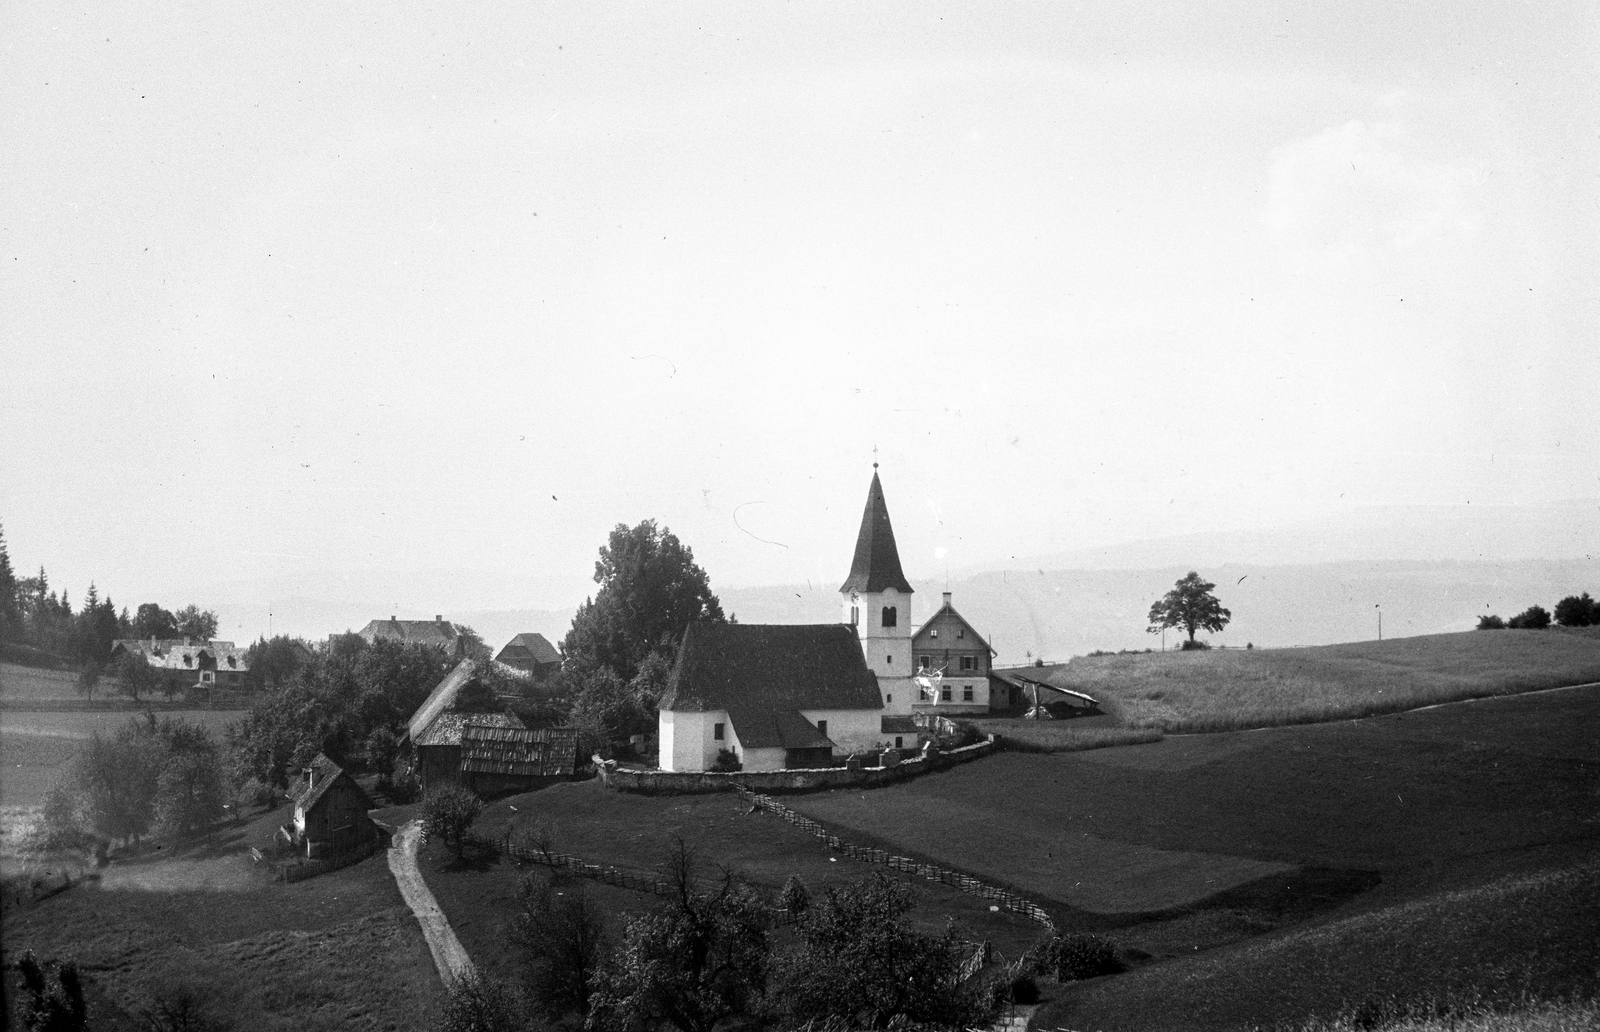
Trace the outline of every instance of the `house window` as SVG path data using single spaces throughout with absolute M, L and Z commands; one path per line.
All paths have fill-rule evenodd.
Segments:
M 719 741 L 725 740 L 725 723 L 714 723 L 713 728 L 713 734 L 714 740 Z
M 826 736 L 828 732 L 828 722 L 825 720 L 817 720 L 816 725 L 817 729 L 821 735 Z
M 960 669 L 963 671 L 969 671 L 975 669 L 976 665 L 976 657 L 970 656 L 962 656 L 960 659 Z
M 215 675 L 213 671 L 201 671 L 201 678 L 202 682 L 210 683 L 214 681 Z
M 892 665 L 893 657 L 892 655 L 887 655 L 885 661 L 886 665 Z
M 887 606 L 882 608 L 882 618 L 881 625 L 886 628 L 897 626 L 897 607 Z
M 859 607 L 852 605 L 850 612 L 850 622 L 853 627 L 859 624 Z
M 936 639 L 938 636 L 938 630 L 935 628 L 930 631 L 930 637 Z
M 974 699 L 974 688 L 970 685 L 965 685 L 963 688 L 963 702 L 972 702 Z
M 891 704 L 893 699 L 892 693 L 886 695 L 886 700 L 885 698 L 886 705 Z
M 948 686 L 944 686 L 941 691 L 941 697 L 942 701 L 951 701 L 952 697 L 952 689 Z
M 922 655 L 924 656 L 919 656 L 919 668 L 922 670 L 927 670 L 930 668 L 931 660 L 930 656 Z
M 895 736 L 895 748 L 899 749 L 903 747 L 903 736 Z

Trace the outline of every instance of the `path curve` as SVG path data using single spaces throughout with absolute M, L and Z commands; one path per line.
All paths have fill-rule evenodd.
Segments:
M 421 837 L 420 821 L 414 820 L 396 830 L 387 856 L 388 864 L 403 897 L 419 922 L 442 980 L 447 987 L 457 980 L 476 974 L 473 963 L 450 926 L 436 899 L 427 886 L 417 865 L 417 853 Z

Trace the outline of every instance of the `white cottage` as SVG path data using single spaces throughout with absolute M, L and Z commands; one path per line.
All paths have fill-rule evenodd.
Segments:
M 714 766 L 722 750 L 730 751 L 748 771 L 825 766 L 837 754 L 868 750 L 881 745 L 883 707 L 876 679 L 866 665 L 854 630 L 846 625 L 771 625 L 696 623 L 687 628 L 659 713 L 659 756 L 663 770 L 700 772 Z

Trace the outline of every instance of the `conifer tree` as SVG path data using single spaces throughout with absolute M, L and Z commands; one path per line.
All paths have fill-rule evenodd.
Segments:
M 22 625 L 17 579 L 14 574 L 4 536 L 3 526 L 0 526 L 0 644 L 20 640 Z

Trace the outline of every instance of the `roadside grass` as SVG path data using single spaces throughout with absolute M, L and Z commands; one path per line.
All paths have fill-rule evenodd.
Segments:
M 973 724 L 983 733 L 1001 735 L 1003 748 L 1011 751 L 1040 753 L 1071 752 L 1119 746 L 1146 744 L 1159 741 L 1165 736 L 1158 728 L 1137 728 L 1094 726 L 1089 727 L 1077 726 L 1071 721 L 1038 721 L 1014 718 L 981 718 L 961 718 Z
M 78 748 L 96 732 L 109 735 L 132 719 L 144 719 L 141 711 L 30 711 L 0 710 L 0 806 L 25 806 L 40 803 L 52 787 L 67 774 L 69 765 Z M 157 720 L 182 719 L 204 726 L 221 745 L 226 726 L 242 718 L 242 712 L 219 710 L 166 710 L 157 713 Z
M 1126 728 L 1155 728 L 1167 733 L 1207 732 L 1359 718 L 1454 701 L 1600 681 L 1600 635 L 1580 631 L 1477 631 L 1293 649 L 1180 651 L 1084 657 L 1038 670 L 1040 680 L 1090 694 Z
M 25 908 L 8 908 L 0 928 L 8 957 L 32 948 L 38 956 L 76 959 L 102 1012 L 91 1017 L 91 1027 L 133 1027 L 129 1018 L 165 988 L 195 985 L 238 1027 L 276 1030 L 405 1029 L 434 1027 L 444 994 L 419 927 L 400 897 L 382 854 L 342 870 L 291 885 L 272 882 L 250 862 L 247 849 L 283 819 L 282 808 L 237 825 L 107 867 L 99 883 L 87 883 Z
M 889 841 L 948 865 L 1011 883 L 1025 892 L 1130 922 L 1140 914 L 1165 911 L 1291 868 L 1392 872 L 1476 852 L 1515 849 L 1595 835 L 1593 727 L 1600 726 L 1600 687 L 1536 696 L 1514 696 L 1364 721 L 1176 738 L 1135 748 L 1041 755 L 1009 753 L 869 793 L 843 791 L 795 797 L 789 805 L 821 821 Z
M 1144 967 L 1115 978 L 1068 985 L 1034 1018 L 1037 1027 L 1103 1028 L 1137 1032 L 1171 1029 L 1175 1015 L 1184 1015 L 1183 1028 L 1199 1031 L 1252 1028 L 1336 1032 L 1363 1027 L 1393 1030 L 1594 1028 L 1596 994 L 1600 992 L 1600 938 L 1595 935 L 1594 915 L 1600 912 L 1600 863 L 1589 842 L 1515 854 L 1466 856 L 1438 871 L 1375 891 L 1373 899 L 1331 918 L 1184 959 Z

